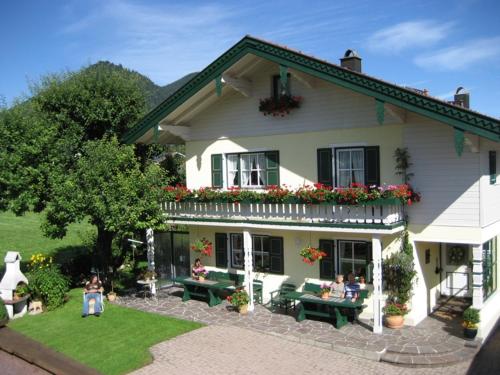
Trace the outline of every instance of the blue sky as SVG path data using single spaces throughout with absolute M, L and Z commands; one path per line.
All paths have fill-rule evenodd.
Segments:
M 77 69 L 100 60 L 109 60 L 145 74 L 158 84 L 164 85 L 190 72 L 202 69 L 245 35 L 249 34 L 275 42 L 336 63 L 348 47 L 355 49 L 363 57 L 363 72 L 391 82 L 429 90 L 431 95 L 450 100 L 457 86 L 464 86 L 471 92 L 471 108 L 500 118 L 500 1 L 491 0 L 419 1 L 367 1 L 292 1 L 139 1 L 135 0 L 83 1 L 18 0 L 1 3 L 0 39 L 2 48 L 0 59 L 0 93 L 10 105 L 13 99 L 29 94 L 29 81 L 37 81 L 43 74 Z

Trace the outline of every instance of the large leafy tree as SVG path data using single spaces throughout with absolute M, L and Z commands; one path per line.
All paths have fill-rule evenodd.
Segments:
M 116 137 L 106 137 L 100 140 L 89 141 L 83 146 L 81 155 L 77 158 L 74 169 L 53 188 L 52 198 L 46 210 L 46 220 L 43 225 L 44 232 L 51 237 L 57 238 L 64 237 L 68 224 L 88 218 L 98 228 L 97 253 L 101 258 L 103 266 L 118 266 L 122 260 L 121 254 L 111 254 L 112 242 L 116 237 L 122 238 L 142 229 L 163 227 L 163 217 L 160 205 L 163 186 L 167 180 L 164 170 L 156 164 L 150 162 L 143 168 L 135 156 L 133 146 L 119 144 Z
M 139 81 L 126 71 L 99 64 L 77 72 L 48 76 L 32 87 L 33 95 L 29 100 L 18 104 L 9 109 L 0 109 L 0 210 L 10 209 L 19 214 L 31 209 L 41 211 L 46 209 L 47 217 L 44 227 L 46 234 L 52 237 L 63 237 L 69 223 L 88 218 L 98 229 L 97 246 L 103 261 L 108 264 L 112 263 L 111 240 L 148 226 L 157 227 L 161 224 L 159 209 L 159 186 L 166 183 L 165 176 L 159 167 L 148 163 L 148 157 L 162 151 L 157 147 L 146 147 L 120 146 L 118 140 L 147 110 L 144 91 Z

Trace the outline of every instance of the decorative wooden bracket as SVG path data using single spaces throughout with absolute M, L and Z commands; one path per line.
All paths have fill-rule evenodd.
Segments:
M 215 78 L 215 88 L 217 96 L 220 97 L 222 93 L 222 77 L 223 76 L 219 75 Z
M 462 155 L 463 151 L 465 138 L 464 131 L 460 129 L 456 128 L 454 128 L 454 136 L 455 150 L 457 154 L 460 157 Z
M 237 78 L 229 75 L 227 74 L 223 74 L 221 80 L 221 85 L 222 83 L 226 84 L 246 97 L 250 97 L 252 93 L 252 82 L 246 79 L 241 77 Z
M 385 116 L 384 101 L 377 99 L 375 99 L 376 105 L 376 113 L 377 121 L 379 125 L 383 125 Z

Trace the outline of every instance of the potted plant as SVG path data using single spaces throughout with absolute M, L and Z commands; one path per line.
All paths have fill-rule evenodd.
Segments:
M 480 321 L 480 314 L 479 310 L 471 307 L 469 307 L 464 311 L 463 316 L 464 337 L 472 340 L 476 337 L 478 328 L 478 324 Z
M 404 324 L 404 315 L 408 314 L 408 309 L 406 305 L 392 302 L 388 302 L 383 309 L 385 316 L 386 324 L 388 328 L 397 329 L 402 328 Z
M 211 256 L 213 247 L 211 242 L 205 238 L 201 238 L 203 239 L 196 240 L 191 246 L 191 250 L 198 253 L 202 256 Z
M 247 314 L 248 310 L 248 304 L 250 300 L 249 297 L 248 293 L 242 288 L 238 288 L 233 294 L 227 297 L 228 302 L 233 306 L 239 310 L 240 314 Z
M 16 287 L 13 298 L 14 300 L 18 300 L 29 294 L 29 289 L 28 285 L 23 282 L 20 282 Z
M 201 282 L 205 281 L 206 278 L 208 273 L 206 270 L 199 270 L 197 274 L 196 279 Z
M 307 246 L 301 250 L 299 254 L 302 258 L 302 261 L 307 264 L 312 265 L 313 265 L 316 260 L 320 260 L 325 256 L 327 256 L 327 254 L 319 249 L 315 248 L 311 246 Z
M 3 300 L 4 299 L 0 298 L 0 327 L 2 327 L 6 325 L 9 319 L 9 316 Z
M 320 285 L 320 294 L 322 299 L 328 299 L 330 295 L 331 288 L 330 284 L 324 283 Z
M 148 270 L 149 271 L 145 271 L 142 277 L 145 281 L 155 280 L 156 274 L 154 271 Z

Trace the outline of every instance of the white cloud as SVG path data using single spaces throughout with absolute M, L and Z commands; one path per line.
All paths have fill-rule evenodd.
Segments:
M 455 46 L 441 49 L 431 53 L 416 57 L 414 61 L 418 66 L 431 69 L 446 70 L 462 70 L 466 69 L 472 65 L 479 64 L 492 59 L 500 57 L 500 37 L 493 37 L 491 38 L 486 38 L 469 41 L 460 46 Z
M 84 16 L 80 16 L 62 28 L 61 32 L 70 37 L 86 35 L 81 43 L 91 40 L 96 44 L 79 48 L 87 50 L 91 61 L 108 60 L 141 72 L 160 84 L 171 82 L 188 73 L 199 70 L 242 37 L 244 33 L 229 24 L 228 20 L 238 11 L 227 6 L 211 5 L 173 5 L 169 3 L 154 6 L 133 2 L 129 0 L 114 0 L 96 3 L 91 12 Z M 71 48 L 75 53 L 79 53 L 78 46 Z
M 389 53 L 396 53 L 406 49 L 418 47 L 425 47 L 436 43 L 447 37 L 453 27 L 453 23 L 439 23 L 429 20 L 423 20 L 421 21 L 415 21 L 403 22 L 376 32 L 368 39 L 368 48 L 374 51 L 379 51 Z

